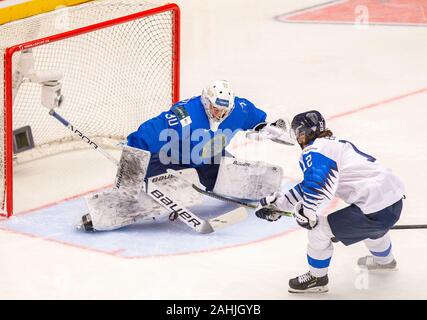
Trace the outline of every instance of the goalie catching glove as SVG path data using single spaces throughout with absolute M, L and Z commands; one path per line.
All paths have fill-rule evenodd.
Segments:
M 281 119 L 279 119 L 276 121 L 271 123 L 267 122 L 260 123 L 253 128 L 253 130 L 249 130 L 246 135 L 247 138 L 252 139 L 262 139 L 264 138 L 269 139 L 277 143 L 288 145 L 295 145 L 295 140 L 291 133 L 291 129 L 289 121 Z

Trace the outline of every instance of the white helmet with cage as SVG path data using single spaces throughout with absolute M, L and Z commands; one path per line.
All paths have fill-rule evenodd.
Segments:
M 221 122 L 227 118 L 232 111 L 234 107 L 234 92 L 231 87 L 228 81 L 224 80 L 218 80 L 213 82 L 210 86 L 202 90 L 201 100 L 204 107 L 209 120 L 210 126 L 212 131 L 216 131 Z

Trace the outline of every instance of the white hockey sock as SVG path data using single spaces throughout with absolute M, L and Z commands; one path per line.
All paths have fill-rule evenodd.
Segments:
M 322 277 L 326 275 L 328 271 L 328 269 L 333 252 L 333 245 L 330 239 L 333 235 L 331 231 L 328 223 L 326 217 L 320 215 L 319 220 L 319 224 L 313 229 L 308 231 L 308 237 L 307 256 L 310 272 L 313 276 L 318 277 Z
M 375 239 L 366 239 L 364 242 L 367 247 L 373 256 L 375 262 L 379 264 L 387 264 L 393 261 L 394 257 L 392 251 L 392 245 L 390 237 L 388 233 L 381 238 Z

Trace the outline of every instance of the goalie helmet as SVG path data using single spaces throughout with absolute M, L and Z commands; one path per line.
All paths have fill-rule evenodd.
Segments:
M 227 118 L 232 111 L 234 107 L 234 100 L 235 96 L 233 91 L 228 81 L 224 80 L 218 80 L 220 81 L 215 81 L 209 86 L 203 89 L 201 97 L 201 101 L 203 105 L 209 120 L 211 130 L 216 131 L 221 122 Z
M 292 131 L 297 140 L 303 133 L 307 139 L 307 143 L 316 138 L 320 133 L 324 132 L 326 127 L 326 123 L 324 118 L 321 113 L 315 110 L 311 110 L 303 113 L 297 114 L 293 119 L 291 125 Z

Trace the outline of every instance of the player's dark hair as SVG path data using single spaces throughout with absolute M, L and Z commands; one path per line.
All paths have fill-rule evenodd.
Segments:
M 319 133 L 312 131 L 305 136 L 305 141 L 304 145 L 306 145 L 317 138 L 320 138 L 329 137 L 333 136 L 333 132 L 329 129 L 325 129 L 325 130 Z
M 329 137 L 333 136 L 333 132 L 329 129 L 326 129 L 326 130 L 318 134 L 316 138 L 320 138 Z

